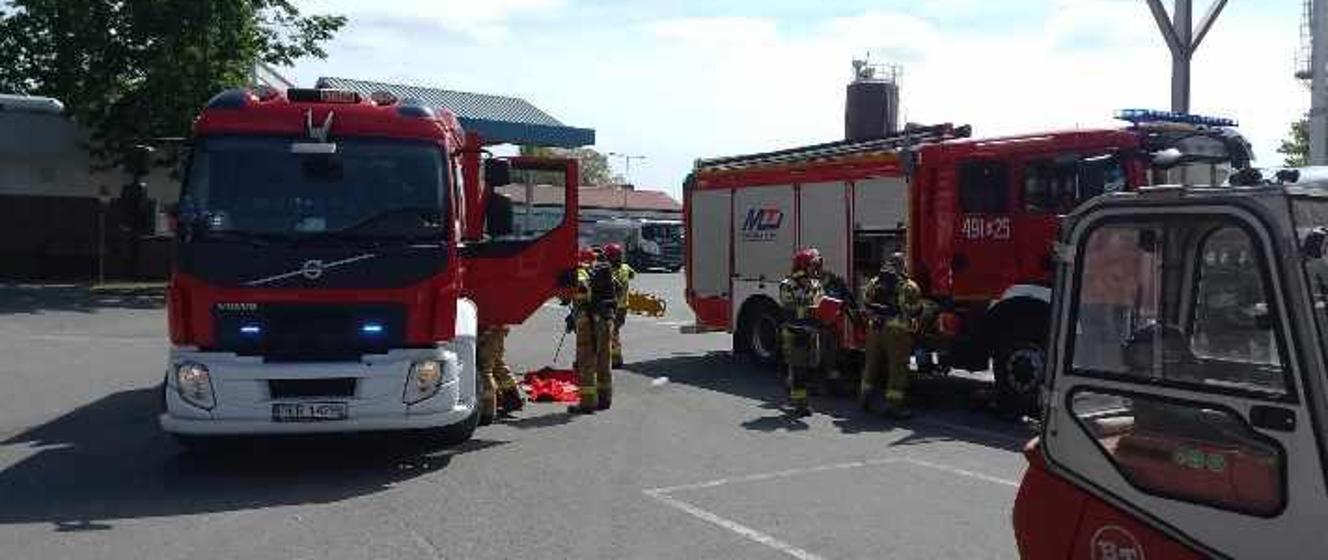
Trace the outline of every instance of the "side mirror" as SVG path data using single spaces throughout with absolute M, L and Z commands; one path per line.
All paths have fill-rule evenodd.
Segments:
M 1328 228 L 1316 228 L 1306 234 L 1302 243 L 1301 248 L 1302 256 L 1306 259 L 1322 259 L 1328 251 L 1325 248 L 1325 243 L 1328 242 Z
M 510 161 L 503 159 L 491 159 L 484 160 L 484 184 L 490 186 L 499 186 L 511 184 L 511 165 Z

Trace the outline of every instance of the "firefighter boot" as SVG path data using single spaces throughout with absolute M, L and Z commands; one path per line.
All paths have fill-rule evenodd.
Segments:
M 523 409 L 525 398 L 520 389 L 516 386 L 503 390 L 498 397 L 498 409 L 506 413 L 515 412 Z

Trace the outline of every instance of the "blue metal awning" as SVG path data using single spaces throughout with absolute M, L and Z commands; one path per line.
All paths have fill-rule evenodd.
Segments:
M 448 109 L 457 115 L 459 121 L 466 130 L 478 133 L 487 144 L 513 144 L 570 148 L 593 145 L 595 141 L 595 130 L 567 126 L 520 98 L 461 92 L 423 87 L 330 77 L 317 80 L 316 87 L 352 90 L 367 95 L 377 91 L 386 91 L 402 99 L 415 99 L 429 106 Z

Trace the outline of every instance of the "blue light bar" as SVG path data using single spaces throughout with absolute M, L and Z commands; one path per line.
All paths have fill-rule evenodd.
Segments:
M 260 325 L 252 324 L 240 326 L 240 332 L 244 334 L 253 335 L 260 334 L 262 329 Z
M 366 323 L 361 326 L 361 332 L 365 334 L 381 334 L 384 330 L 383 325 L 376 323 Z
M 1239 124 L 1233 119 L 1157 110 L 1145 109 L 1124 109 L 1117 112 L 1116 118 L 1130 122 L 1134 124 L 1161 122 L 1213 126 L 1218 127 L 1235 127 Z

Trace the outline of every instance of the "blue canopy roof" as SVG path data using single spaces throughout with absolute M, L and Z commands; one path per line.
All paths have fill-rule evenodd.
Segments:
M 595 130 L 567 126 L 528 102 L 519 98 L 462 92 L 423 87 L 332 77 L 322 77 L 317 82 L 317 87 L 351 90 L 367 95 L 377 91 L 386 91 L 402 99 L 416 99 L 429 106 L 447 109 L 455 113 L 464 129 L 480 134 L 488 144 L 508 143 L 526 145 L 572 148 L 595 144 Z

